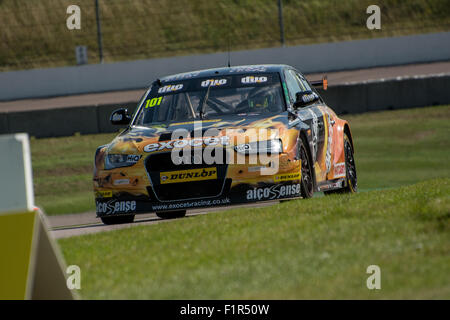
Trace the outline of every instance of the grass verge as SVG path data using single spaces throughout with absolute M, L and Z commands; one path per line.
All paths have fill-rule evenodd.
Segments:
M 176 221 L 59 240 L 66 262 L 80 266 L 82 271 L 82 283 L 81 296 L 86 299 L 305 299 L 313 298 L 344 299 L 407 299 L 450 298 L 450 277 L 448 271 L 450 260 L 450 179 L 442 178 L 395 189 L 283 202 L 272 207 L 239 209 L 182 219 Z M 378 265 L 381 269 L 381 290 L 368 290 L 366 286 L 366 270 L 369 265 Z

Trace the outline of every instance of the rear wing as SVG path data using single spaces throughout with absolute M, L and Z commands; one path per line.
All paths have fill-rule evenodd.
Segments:
M 324 90 L 327 90 L 328 86 L 328 80 L 326 75 L 324 76 L 323 76 L 322 80 L 310 81 L 311 85 L 315 87 L 316 88 L 320 88 Z

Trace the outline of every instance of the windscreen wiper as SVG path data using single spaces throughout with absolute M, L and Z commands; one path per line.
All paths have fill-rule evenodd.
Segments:
M 211 83 L 208 87 L 208 88 L 203 101 L 199 114 L 201 120 L 202 119 L 203 121 L 204 110 L 206 106 L 206 103 L 208 99 L 211 86 Z

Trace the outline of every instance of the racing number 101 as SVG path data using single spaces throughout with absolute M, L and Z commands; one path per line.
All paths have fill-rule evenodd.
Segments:
M 153 107 L 157 105 L 159 106 L 160 105 L 162 101 L 162 97 L 157 97 L 159 98 L 155 98 L 147 100 L 146 103 L 145 108 Z

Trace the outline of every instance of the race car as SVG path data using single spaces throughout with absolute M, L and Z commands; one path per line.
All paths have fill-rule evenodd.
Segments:
M 164 77 L 155 81 L 142 97 L 131 116 L 126 108 L 115 109 L 110 118 L 113 125 L 127 126 L 111 143 L 99 147 L 96 151 L 93 177 L 97 216 L 106 224 L 131 223 L 136 214 L 154 212 L 159 217 L 165 219 L 183 217 L 188 209 L 310 197 L 316 192 L 322 191 L 326 193 L 357 192 L 357 180 L 353 140 L 348 122 L 340 118 L 325 103 L 315 88 L 327 88 L 327 79 L 310 82 L 296 69 L 287 65 L 248 65 L 195 71 Z

